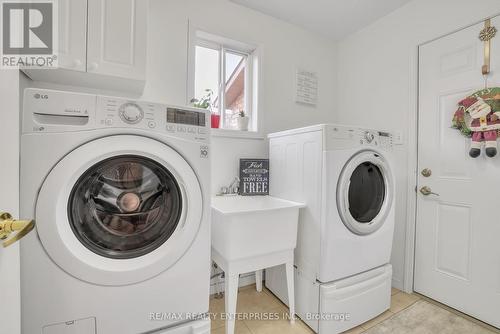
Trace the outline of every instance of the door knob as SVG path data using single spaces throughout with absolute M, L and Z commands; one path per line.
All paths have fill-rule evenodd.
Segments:
M 5 240 L 2 244 L 4 248 L 11 245 L 22 238 L 34 229 L 35 225 L 34 220 L 17 220 L 13 219 L 11 214 L 4 212 L 0 212 L 0 240 Z M 6 240 L 13 232 L 17 232 L 14 236 L 7 240 Z
M 431 169 L 427 168 L 424 168 L 421 172 L 421 174 L 425 177 L 429 177 L 433 174 L 432 173 Z
M 423 186 L 420 190 L 421 193 L 426 196 L 432 195 L 439 196 L 439 194 L 434 192 L 432 192 L 431 188 L 427 186 Z

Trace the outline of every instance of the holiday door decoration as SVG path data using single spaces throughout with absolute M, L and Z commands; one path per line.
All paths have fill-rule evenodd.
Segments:
M 459 106 L 453 117 L 452 126 L 461 131 L 462 134 L 472 139 L 469 155 L 474 158 L 479 157 L 483 141 L 485 144 L 485 152 L 488 157 L 494 157 L 497 153 L 497 139 L 500 129 L 500 87 L 494 87 L 480 90 L 467 97 L 459 102 Z

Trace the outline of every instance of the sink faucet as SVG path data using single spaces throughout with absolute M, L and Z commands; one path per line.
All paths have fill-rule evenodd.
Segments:
M 239 190 L 239 185 L 240 181 L 239 177 L 235 177 L 228 187 L 222 187 L 217 195 L 219 196 L 228 195 L 237 195 Z

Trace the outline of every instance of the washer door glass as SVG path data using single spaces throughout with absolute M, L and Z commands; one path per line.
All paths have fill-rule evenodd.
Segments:
M 353 218 L 360 223 L 370 223 L 379 213 L 383 205 L 386 191 L 385 190 L 385 183 L 383 175 L 378 166 L 368 161 L 362 163 L 355 168 L 351 176 L 348 192 L 349 210 Z
M 131 155 L 123 155 L 106 159 L 90 167 L 78 180 L 72 189 L 68 204 L 68 216 L 71 227 L 76 236 L 83 245 L 96 254 L 110 258 L 126 259 L 138 257 L 151 252 L 163 244 L 174 232 L 179 222 L 182 210 L 182 196 L 177 182 L 169 171 L 163 166 L 149 158 Z

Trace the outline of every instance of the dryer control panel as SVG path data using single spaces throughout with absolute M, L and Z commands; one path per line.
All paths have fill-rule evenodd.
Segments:
M 326 141 L 327 149 L 346 149 L 356 147 L 374 147 L 390 151 L 393 149 L 393 134 L 389 132 L 351 127 L 334 125 L 328 125 L 326 128 Z
M 110 128 L 134 128 L 174 135 L 178 137 L 194 140 L 206 141 L 209 135 L 210 123 L 209 111 L 195 108 L 174 106 L 144 101 L 131 100 L 120 97 L 102 96 L 89 94 L 30 88 L 24 91 L 24 99 L 23 132 L 63 132 Z

